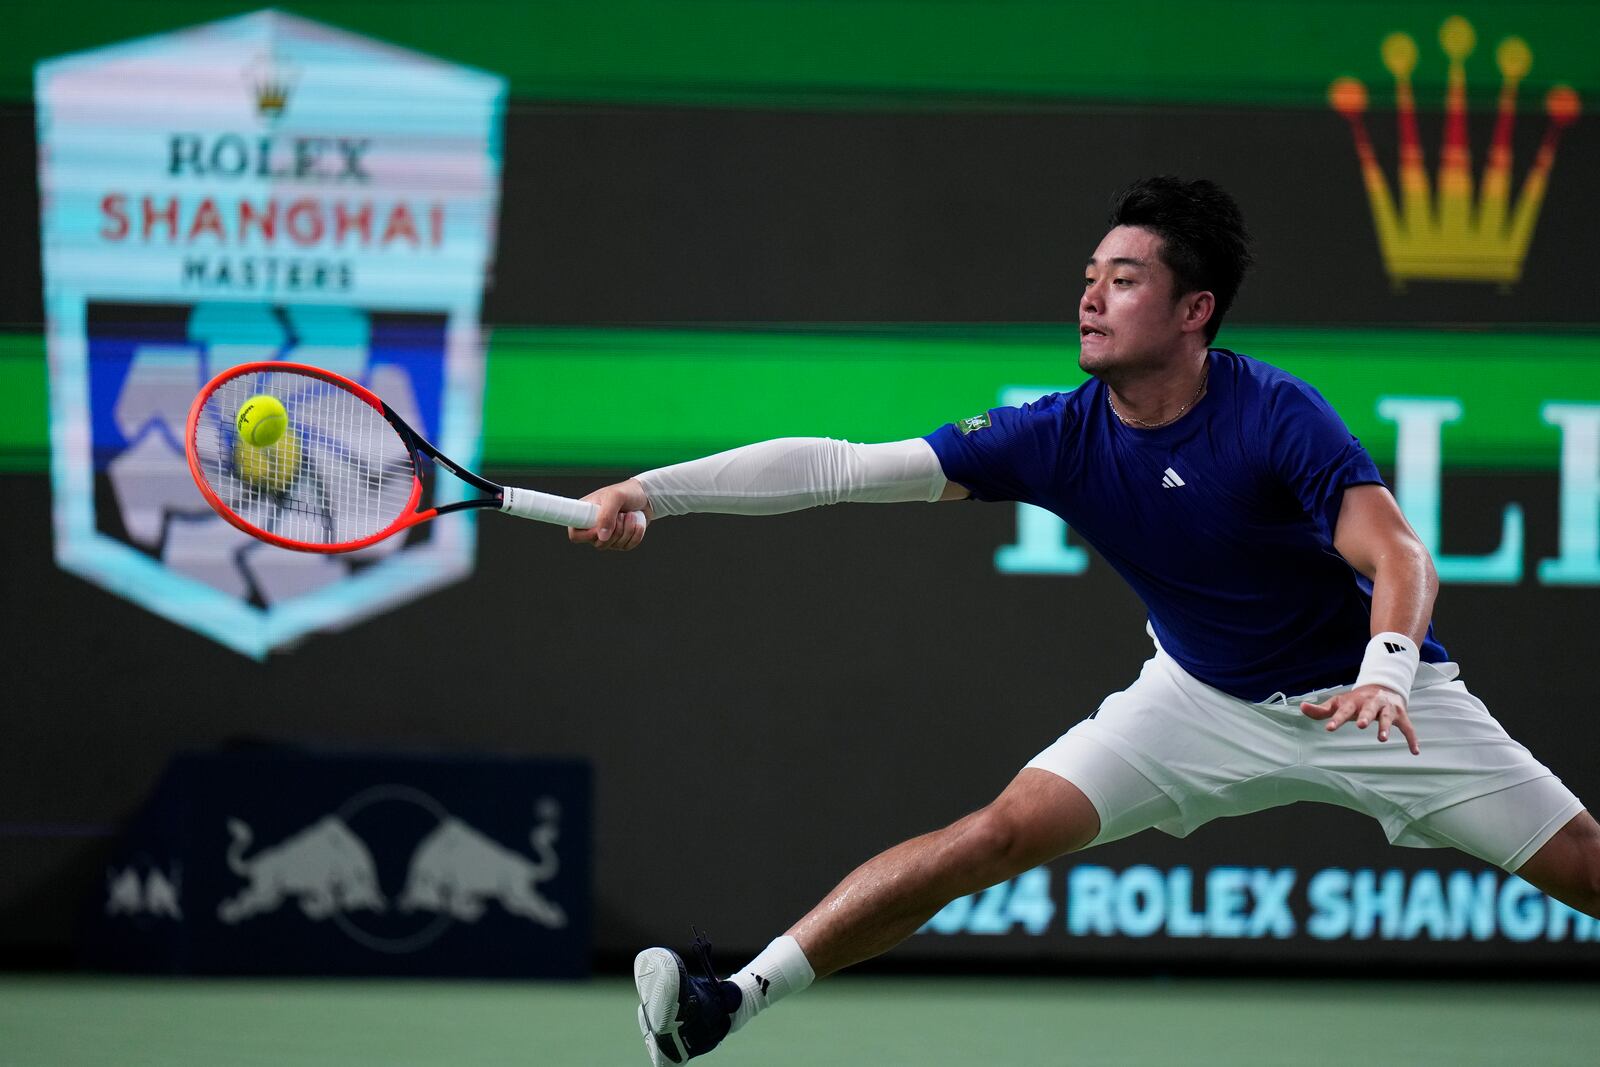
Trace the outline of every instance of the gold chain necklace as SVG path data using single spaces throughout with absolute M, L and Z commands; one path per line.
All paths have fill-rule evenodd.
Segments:
M 1159 422 L 1150 422 L 1130 416 L 1124 416 L 1117 408 L 1112 398 L 1112 390 L 1107 386 L 1107 403 L 1112 413 L 1124 426 L 1148 430 L 1162 428 L 1175 422 L 1180 418 L 1201 398 L 1207 387 L 1209 376 L 1209 368 L 1207 368 L 1194 395 L 1171 416 L 1167 419 Z

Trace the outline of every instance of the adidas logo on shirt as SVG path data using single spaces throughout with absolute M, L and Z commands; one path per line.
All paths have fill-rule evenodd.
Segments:
M 1186 484 L 1180 475 L 1170 467 L 1165 469 L 1162 484 L 1164 488 L 1169 488 L 1181 487 Z

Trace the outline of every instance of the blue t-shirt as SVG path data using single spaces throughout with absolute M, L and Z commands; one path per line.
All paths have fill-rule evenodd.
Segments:
M 1316 390 L 1281 370 L 1223 349 L 1210 350 L 1208 390 L 1194 408 L 1170 426 L 1145 431 L 1124 426 L 1109 409 L 1106 385 L 1094 378 L 1071 392 L 1048 395 L 1020 408 L 1001 408 L 926 435 L 948 479 L 965 487 L 979 500 L 1025 502 L 1047 509 L 1065 520 L 1124 577 L 1144 603 L 1160 645 L 1194 678 L 1240 698 L 1258 701 L 1278 692 L 1292 695 L 1354 682 L 1370 635 L 1371 584 L 1334 550 L 1333 536 L 1344 491 L 1354 485 L 1383 483 L 1370 456 Z M 1430 628 L 1419 652 L 1426 663 L 1449 658 Z

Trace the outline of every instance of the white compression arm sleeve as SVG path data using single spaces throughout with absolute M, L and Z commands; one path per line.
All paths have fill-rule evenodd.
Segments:
M 776 514 L 845 501 L 878 503 L 939 500 L 947 482 L 931 445 L 921 438 L 882 444 L 856 444 L 824 438 L 783 438 L 750 445 L 640 474 L 656 518 L 695 512 L 755 515 Z

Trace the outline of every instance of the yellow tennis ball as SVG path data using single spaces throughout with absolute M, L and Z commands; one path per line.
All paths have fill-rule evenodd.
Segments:
M 235 470 L 242 481 L 267 492 L 280 495 L 288 491 L 294 481 L 300 466 L 302 451 L 296 434 L 290 429 L 271 445 L 260 447 L 250 445 L 243 439 L 236 443 L 233 456 Z
M 249 398 L 240 406 L 236 418 L 236 427 L 241 439 L 258 448 L 269 447 L 282 436 L 288 425 L 287 411 L 281 401 L 271 395 L 259 394 Z

